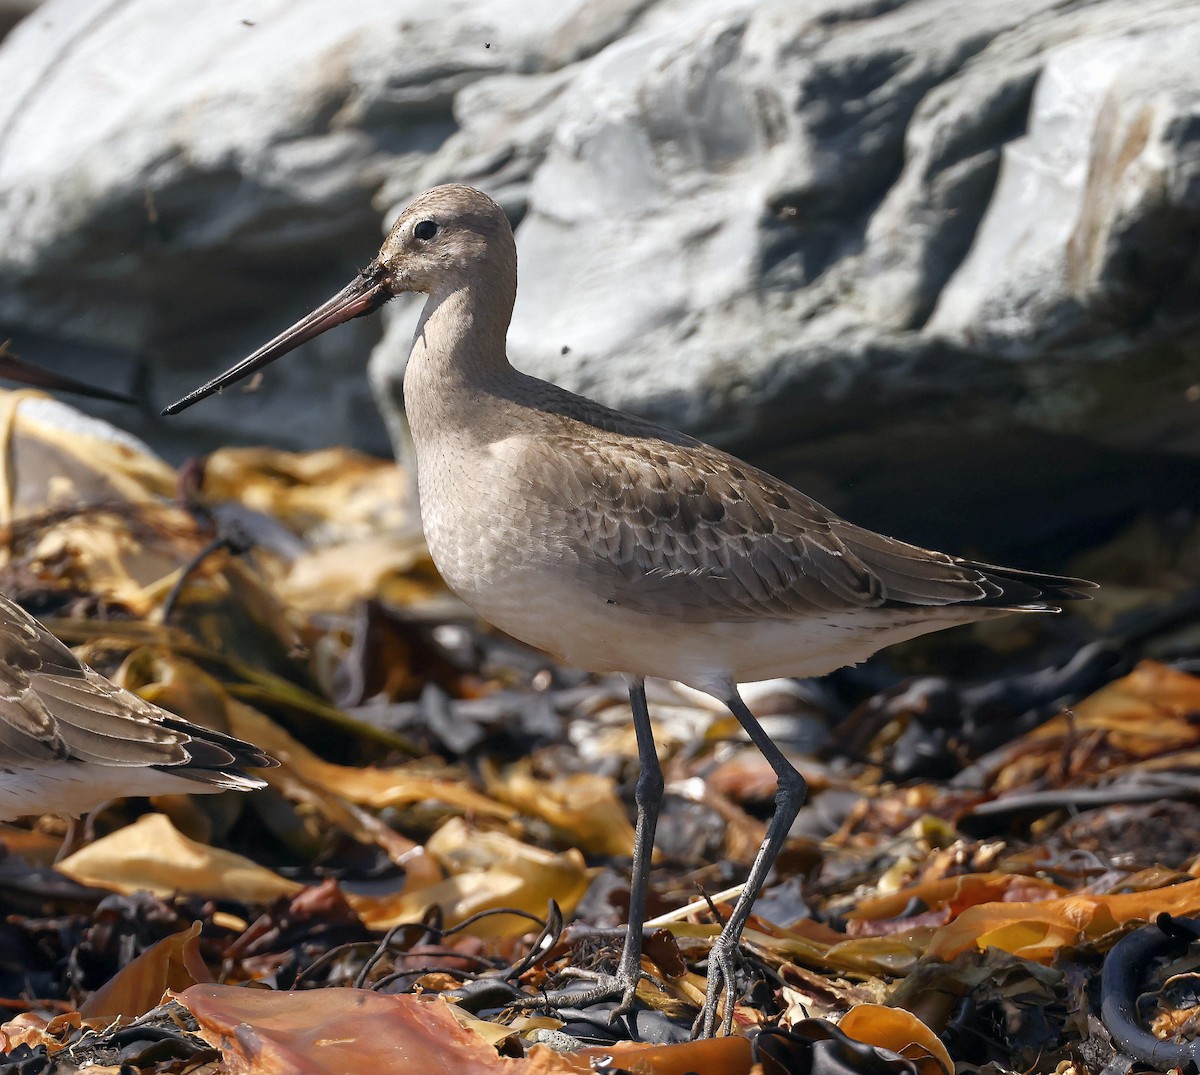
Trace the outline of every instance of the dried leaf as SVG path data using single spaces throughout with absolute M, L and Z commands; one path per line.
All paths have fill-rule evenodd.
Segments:
M 51 570 L 55 576 L 70 578 L 76 586 L 102 595 L 133 610 L 138 616 L 149 617 L 157 608 L 178 569 L 202 544 L 193 520 L 178 508 L 162 504 L 147 504 L 139 507 L 139 527 L 136 536 L 125 513 L 116 511 L 93 511 L 60 520 L 27 548 L 25 555 L 31 561 Z
M 1110 684 L 1044 724 L 1012 745 L 992 787 L 999 792 L 1030 785 L 1041 786 L 1047 771 L 1061 773 L 1062 778 L 1088 776 L 1100 772 L 1111 778 L 1125 765 L 1163 757 L 1182 764 L 1195 764 L 1189 756 L 1200 743 L 1200 729 L 1192 717 L 1200 707 L 1200 678 L 1151 660 L 1143 660 L 1126 676 Z
M 168 465 L 142 449 L 134 438 L 115 431 L 111 437 L 90 432 L 85 418 L 41 392 L 0 390 L 0 441 L 3 470 L 0 480 L 0 523 L 40 513 L 51 507 L 119 502 L 147 502 L 172 495 L 175 475 Z
M 30 830 L 16 827 L 8 824 L 0 823 L 0 842 L 8 853 L 20 856 L 28 862 L 46 866 L 53 864 L 61 850 L 62 840 L 61 835 L 52 835 L 38 829 Z
M 377 809 L 434 800 L 471 814 L 506 819 L 514 817 L 517 811 L 466 787 L 460 778 L 453 779 L 433 776 L 405 767 L 384 768 L 343 766 L 323 761 L 280 727 L 253 710 L 234 704 L 230 708 L 231 733 L 252 742 L 281 762 L 281 769 L 269 771 L 273 783 L 290 795 L 296 787 L 288 781 L 296 781 L 334 793 L 352 802 Z
M 631 1072 L 635 1075 L 687 1075 L 701 1072 L 705 1075 L 751 1075 L 753 1067 L 750 1039 L 739 1035 L 670 1045 L 649 1045 L 625 1042 L 610 1047 L 581 1050 L 575 1057 L 586 1058 L 601 1070 L 605 1067 Z M 604 1063 L 604 1059 L 610 1057 L 611 1061 Z
M 993 872 L 984 874 L 965 874 L 911 885 L 891 893 L 862 899 L 844 917 L 850 920 L 890 919 L 903 913 L 913 900 L 918 900 L 930 909 L 946 908 L 956 914 L 975 904 L 1003 901 L 1015 890 L 1032 897 L 1035 892 L 1044 892 L 1048 899 L 1065 891 L 1059 886 L 1039 878 Z
M 752 945 L 766 956 L 781 962 L 791 960 L 839 971 L 872 976 L 895 976 L 910 973 L 926 950 L 932 930 L 919 928 L 878 937 L 850 938 L 835 944 L 813 937 L 803 927 L 794 930 L 777 927 L 769 934 L 748 926 L 743 933 L 743 943 Z M 673 923 L 666 926 L 677 939 L 703 938 L 714 939 L 721 928 L 714 924 Z
M 50 1053 L 62 1048 L 82 1026 L 82 1018 L 78 1012 L 61 1013 L 48 1020 L 33 1012 L 24 1012 L 0 1026 L 0 1053 L 9 1053 L 23 1043 L 33 1049 L 44 1044 Z
M 198 920 L 188 929 L 158 941 L 125 966 L 103 986 L 88 997 L 79 1009 L 80 1016 L 93 1028 L 101 1028 L 115 1021 L 136 1018 L 160 1004 L 167 990 L 181 991 L 192 985 L 212 983 L 214 979 L 200 954 L 199 941 L 202 925 Z
M 581 773 L 534 776 L 532 760 L 524 759 L 499 772 L 493 767 L 484 768 L 486 787 L 492 796 L 516 807 L 525 814 L 541 818 L 555 828 L 560 839 L 593 854 L 627 857 L 633 853 L 634 831 L 611 779 L 597 774 Z
M 116 831 L 79 850 L 58 865 L 60 871 L 77 882 L 128 894 L 143 888 L 165 899 L 175 894 L 250 902 L 265 902 L 280 896 L 291 896 L 304 887 L 274 873 L 237 854 L 195 842 L 180 834 L 163 814 L 147 814 L 129 826 Z
M 923 1075 L 954 1075 L 954 1065 L 944 1045 L 931 1029 L 913 1014 L 903 1009 L 871 1004 L 860 1004 L 851 1009 L 839 1022 L 840 1029 L 849 1036 L 863 1042 L 889 1049 L 912 1061 Z
M 371 928 L 385 929 L 399 923 L 418 921 L 430 905 L 440 907 L 448 925 L 488 909 L 515 908 L 537 915 L 544 914 L 549 900 L 555 898 L 568 916 L 586 889 L 591 873 L 577 849 L 555 854 L 529 845 L 501 833 L 477 829 L 457 817 L 444 824 L 426 843 L 426 851 L 438 859 L 451 876 L 437 883 L 414 888 L 408 884 L 400 894 L 380 897 L 348 894 L 349 903 Z M 511 915 L 495 915 L 473 925 L 472 932 L 481 937 L 519 936 L 530 928 L 529 920 Z
M 952 922 L 937 930 L 928 948 L 929 957 L 947 960 L 973 947 L 983 950 L 991 946 L 1035 962 L 1049 963 L 1059 948 L 1099 937 L 1129 921 L 1151 921 L 1157 914 L 1190 915 L 1200 912 L 1200 879 L 1146 891 L 1111 895 L 1082 894 L 1031 903 L 991 903 L 968 908 Z
M 684 1075 L 688 1072 L 703 1072 L 707 1075 L 751 1075 L 750 1041 L 740 1036 L 667 1046 L 626 1043 L 564 1055 L 536 1045 L 525 1058 L 501 1058 L 487 1040 L 470 1029 L 482 1021 L 471 1019 L 462 1025 L 462 1015 L 441 998 L 382 994 L 356 989 L 331 989 L 294 992 L 274 992 L 216 985 L 195 985 L 175 998 L 194 1014 L 204 1038 L 221 1051 L 230 1073 L 309 1075 L 370 1071 L 422 1072 L 426 1075 L 588 1075 L 603 1065 L 642 1075 Z
M 408 606 L 420 605 L 433 598 L 445 598 L 447 593 L 433 566 L 423 542 L 416 535 L 405 538 L 385 534 L 365 537 L 343 544 L 313 549 L 298 556 L 278 588 L 281 597 L 292 607 L 305 612 L 345 612 L 362 599 L 377 597 Z
M 516 1027 L 493 1022 L 479 1018 L 457 1004 L 450 1004 L 449 1011 L 460 1026 L 470 1030 L 490 1045 L 494 1046 L 516 1036 L 519 1032 Z M 459 983 L 459 979 L 451 978 L 444 988 L 455 988 Z M 431 976 L 425 976 L 422 980 L 422 987 Z
M 479 1035 L 461 1026 L 443 998 L 382 994 L 356 989 L 329 989 L 293 992 L 274 992 L 216 985 L 197 986 L 189 988 L 175 998 L 195 1015 L 201 1036 L 221 1051 L 230 1075 L 342 1075 L 346 1072 L 420 1072 L 424 1075 L 493 1075 L 510 1071 L 514 1075 L 584 1075 L 592 1070 L 589 1064 L 536 1047 L 537 1059 L 504 1059 Z
M 396 464 L 346 448 L 336 447 L 298 453 L 263 447 L 218 449 L 204 460 L 204 493 L 213 499 L 233 499 L 276 518 L 313 543 L 334 544 L 385 531 L 398 531 L 411 519 L 405 504 L 405 474 Z

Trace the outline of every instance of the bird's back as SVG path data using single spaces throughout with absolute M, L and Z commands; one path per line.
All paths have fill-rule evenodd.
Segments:
M 1092 585 L 1081 580 L 996 567 L 926 549 L 853 525 L 777 478 L 696 439 L 606 407 L 535 378 L 523 378 L 511 424 L 521 449 L 512 466 L 520 472 L 524 504 L 549 504 L 554 530 L 549 543 L 568 547 L 584 569 L 609 580 L 605 596 L 625 606 L 696 621 L 790 617 L 849 610 L 966 605 L 1004 610 L 1053 610 L 1061 602 L 1085 598 Z

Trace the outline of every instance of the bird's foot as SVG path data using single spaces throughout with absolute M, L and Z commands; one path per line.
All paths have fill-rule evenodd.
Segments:
M 692 1027 L 692 1038 L 709 1038 L 715 1036 L 718 1013 L 721 1012 L 720 1031 L 723 1036 L 731 1034 L 735 1006 L 736 970 L 735 947 L 722 944 L 723 936 L 714 943 L 708 958 L 706 999 Z
M 632 1012 L 636 997 L 638 983 L 644 979 L 649 980 L 665 991 L 667 987 L 662 981 L 640 969 L 632 973 L 622 970 L 612 974 L 575 968 L 568 968 L 562 971 L 563 976 L 594 983 L 587 988 L 576 990 L 556 990 L 520 1000 L 514 1006 L 524 1008 L 539 1008 L 551 1010 L 586 1007 L 590 1005 L 617 997 L 621 998 L 619 1004 L 610 1012 L 610 1023 Z

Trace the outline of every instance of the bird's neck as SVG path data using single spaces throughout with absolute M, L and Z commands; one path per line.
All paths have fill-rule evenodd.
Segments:
M 419 321 L 404 378 L 405 408 L 414 439 L 420 445 L 421 440 L 479 427 L 490 400 L 503 393 L 506 384 L 519 376 L 507 359 L 505 341 L 515 295 L 515 283 L 509 288 L 492 278 L 485 289 L 476 284 L 466 284 L 429 296 Z

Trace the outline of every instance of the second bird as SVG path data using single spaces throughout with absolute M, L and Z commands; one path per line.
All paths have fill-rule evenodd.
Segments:
M 569 664 L 596 672 L 621 672 L 628 680 L 641 769 L 636 788 L 637 824 L 627 939 L 615 974 L 557 1000 L 560 1004 L 619 996 L 618 1013 L 631 1009 L 639 977 L 650 856 L 663 788 L 645 697 L 644 676 L 682 681 L 725 702 L 779 778 L 776 809 L 739 901 L 709 954 L 707 996 L 697 1030 L 730 1030 L 735 1000 L 734 953 L 748 915 L 805 797 L 805 781 L 763 730 L 738 694 L 737 683 L 781 676 L 815 676 L 862 661 L 884 646 L 951 626 L 1017 612 L 1055 612 L 1062 602 L 1085 598 L 1090 582 L 987 565 L 923 549 L 852 525 L 777 479 L 700 441 L 603 406 L 516 370 L 506 356 L 506 336 L 517 291 L 515 237 L 501 208 L 478 189 L 450 184 L 419 196 L 398 219 L 375 261 L 341 292 L 251 356 L 164 411 L 172 414 L 263 366 L 328 329 L 373 310 L 403 291 L 427 294 L 404 379 L 405 406 L 416 448 L 421 514 L 431 555 L 450 588 L 493 625 Z

